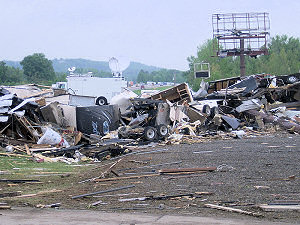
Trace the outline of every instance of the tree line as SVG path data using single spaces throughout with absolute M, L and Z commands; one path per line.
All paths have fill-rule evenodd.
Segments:
M 66 75 L 62 73 L 55 73 L 52 64 L 51 60 L 47 59 L 44 54 L 40 53 L 35 53 L 32 55 L 27 56 L 20 62 L 22 69 L 9 66 L 8 67 L 4 61 L 0 61 L 0 81 L 1 85 L 14 85 L 30 83 L 49 85 L 57 81 L 64 80 Z
M 149 72 L 144 70 L 140 70 L 137 77 L 137 82 L 144 83 L 148 81 L 159 82 L 174 82 L 179 83 L 187 81 L 194 90 L 198 90 L 201 80 L 200 78 L 194 79 L 194 63 L 205 62 L 210 63 L 211 71 L 211 76 L 209 80 L 215 80 L 238 76 L 240 75 L 239 62 L 239 57 L 227 57 L 223 58 L 215 57 L 210 57 L 214 54 L 213 50 L 214 40 L 210 39 L 198 47 L 196 56 L 189 56 L 187 60 L 189 64 L 189 70 L 184 72 L 176 70 L 162 69 Z M 268 55 L 257 56 L 257 58 L 246 56 L 246 75 L 264 73 L 274 75 L 283 75 L 287 74 L 298 73 L 300 69 L 300 42 L 299 38 L 289 37 L 287 35 L 277 36 L 272 38 L 268 46 Z M 33 83 L 49 85 L 58 81 L 65 81 L 68 72 L 55 72 L 51 60 L 47 59 L 43 53 L 35 53 L 26 57 L 20 62 L 22 69 L 9 66 L 6 65 L 4 61 L 0 61 L 0 85 L 12 85 L 28 83 Z M 85 68 L 78 68 L 75 72 L 84 73 L 91 71 L 95 76 L 104 77 L 111 77 L 111 73 L 104 71 L 100 71 L 94 68 L 87 69 Z
M 246 75 L 259 74 L 264 73 L 274 75 L 286 75 L 296 73 L 298 73 L 300 69 L 300 43 L 299 38 L 289 37 L 285 35 L 280 36 L 278 35 L 272 38 L 268 46 L 268 55 L 257 56 L 257 58 L 246 56 L 245 63 L 246 61 Z M 212 57 L 213 53 L 213 48 L 215 40 L 210 39 L 197 48 L 197 55 L 188 57 L 189 66 L 190 70 L 185 73 L 186 80 L 194 90 L 198 90 L 201 80 L 200 78 L 194 79 L 194 63 L 206 62 L 210 63 L 211 71 L 211 77 L 207 81 L 221 79 L 238 76 L 240 75 L 240 61 L 239 57 L 226 57 L 224 58 Z
M 47 59 L 43 53 L 35 53 L 32 55 L 27 56 L 20 62 L 21 68 L 17 68 L 10 66 L 6 65 L 4 61 L 0 62 L 0 85 L 13 85 L 31 83 L 49 85 L 59 81 L 65 81 L 68 74 L 68 72 L 54 72 L 53 64 L 51 60 Z M 157 67 L 148 66 L 151 72 L 140 70 L 139 75 L 139 82 L 155 81 L 170 82 L 175 80 L 177 82 L 184 82 L 183 74 L 184 73 L 180 71 L 163 69 L 161 70 L 153 71 Z M 81 74 L 85 74 L 92 71 L 93 76 L 100 77 L 112 77 L 112 73 L 104 70 L 99 70 L 95 68 L 90 68 L 85 67 L 81 68 L 76 68 L 75 73 Z M 133 63 L 133 70 L 139 67 L 143 66 L 143 64 Z M 75 61 L 78 63 L 78 60 Z M 132 80 L 136 80 L 136 78 Z
M 147 81 L 160 82 L 173 82 L 180 83 L 185 82 L 185 78 L 183 75 L 185 74 L 181 71 L 175 70 L 162 69 L 157 71 L 153 71 L 150 73 L 147 71 L 141 70 L 138 75 L 137 78 L 137 82 L 140 83 L 146 83 Z

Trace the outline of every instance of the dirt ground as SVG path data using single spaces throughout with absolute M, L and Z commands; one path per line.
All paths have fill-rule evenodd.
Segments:
M 178 175 L 163 175 L 125 180 L 100 182 L 91 181 L 82 183 L 80 181 L 99 176 L 114 162 L 118 160 L 117 158 L 93 165 L 84 167 L 79 173 L 66 176 L 46 176 L 39 179 L 44 183 L 38 184 L 22 184 L 13 187 L 6 184 L 0 183 L 2 191 L 23 190 L 31 190 L 36 192 L 56 188 L 59 192 L 42 194 L 27 198 L 2 198 L 0 202 L 6 202 L 13 206 L 26 206 L 35 207 L 39 204 L 43 205 L 57 203 L 61 203 L 60 209 L 81 209 L 100 210 L 105 212 L 124 213 L 146 213 L 166 215 L 188 215 L 208 217 L 229 217 L 237 219 L 246 219 L 253 216 L 221 211 L 204 207 L 208 203 L 222 205 L 253 212 L 261 213 L 262 217 L 256 218 L 261 221 L 276 222 L 284 222 L 294 224 L 300 221 L 300 213 L 292 211 L 276 212 L 264 212 L 256 206 L 280 200 L 300 201 L 300 172 L 299 168 L 300 150 L 300 135 L 279 133 L 264 136 L 254 136 L 241 139 L 219 140 L 208 140 L 202 143 L 159 146 L 133 150 L 140 153 L 125 156 L 112 170 L 121 176 L 130 176 L 152 174 L 156 173 L 160 169 L 172 168 L 219 167 L 218 171 L 205 173 Z M 194 194 L 198 192 L 211 192 L 211 195 L 202 195 L 196 194 L 197 198 L 189 197 L 182 197 L 163 200 L 145 200 L 119 201 L 123 199 L 136 198 L 148 196 L 153 196 L 187 194 Z M 88 197 L 74 199 L 70 197 L 82 194 L 101 191 L 134 184 L 134 187 L 109 193 L 98 194 Z M 116 177 L 110 173 L 108 177 Z M 99 203 L 93 206 L 95 202 Z

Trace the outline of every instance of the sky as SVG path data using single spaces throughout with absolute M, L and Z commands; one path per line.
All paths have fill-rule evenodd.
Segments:
M 213 36 L 212 29 L 212 14 L 219 13 L 269 12 L 271 27 L 270 31 L 271 37 L 284 34 L 298 38 L 300 37 L 300 30 L 298 26 L 300 19 L 300 0 L 294 0 L 194 0 L 0 0 L 1 11 L 0 16 L 0 26 L 1 30 L 0 41 L 0 60 L 21 60 L 26 56 L 35 53 L 44 53 L 48 59 L 61 58 L 81 58 L 101 61 L 105 61 L 114 56 L 120 56 L 129 60 L 155 66 L 172 69 L 188 70 L 187 56 L 196 55 L 197 47 L 202 45 Z

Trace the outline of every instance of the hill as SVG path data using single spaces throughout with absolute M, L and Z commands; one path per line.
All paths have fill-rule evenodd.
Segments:
M 86 69 L 96 69 L 100 71 L 106 72 L 110 72 L 110 68 L 109 67 L 108 62 L 102 61 L 96 61 L 84 59 L 53 59 L 52 61 L 55 72 L 67 72 L 67 69 L 71 67 L 81 68 Z M 162 69 L 158 67 L 146 65 L 138 62 L 131 62 L 129 66 L 123 73 L 123 74 L 127 79 L 128 80 L 136 80 L 139 72 L 140 72 L 140 70 L 148 71 L 150 73 L 154 71 L 158 71 Z M 5 61 L 6 65 L 11 66 L 17 68 L 22 68 L 19 61 Z

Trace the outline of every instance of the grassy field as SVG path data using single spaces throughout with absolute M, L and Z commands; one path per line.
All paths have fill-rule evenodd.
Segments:
M 74 163 L 70 165 L 63 162 L 36 162 L 31 157 L 21 156 L 8 156 L 0 155 L 0 195 L 8 193 L 18 193 L 20 196 L 0 198 L 0 202 L 5 202 L 10 205 L 19 206 L 31 206 L 35 207 L 39 204 L 51 204 L 57 193 L 64 193 L 64 191 L 69 189 L 76 185 L 74 181 L 79 175 L 89 169 L 91 164 L 83 163 Z M 26 182 L 17 182 L 17 180 L 26 180 Z M 11 180 L 8 182 L 4 180 Z
M 27 175 L 41 173 L 63 173 L 72 172 L 74 169 L 74 167 L 64 163 L 60 162 L 52 162 L 54 163 L 47 162 L 39 163 L 35 162 L 30 158 L 26 157 L 6 156 L 0 156 L 0 173 L 2 174 L 2 178 L 5 174 L 6 179 L 14 177 L 18 177 L 22 176 L 26 174 Z
M 162 91 L 170 88 L 174 86 L 160 86 L 162 87 L 149 88 L 143 89 L 146 90 L 157 90 Z M 137 90 L 132 91 L 138 95 L 141 95 L 141 90 L 140 89 L 138 90 Z

